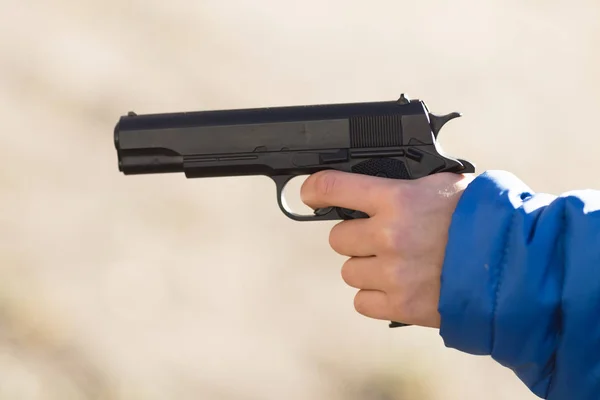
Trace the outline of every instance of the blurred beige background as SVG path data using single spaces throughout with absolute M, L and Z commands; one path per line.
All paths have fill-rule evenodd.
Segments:
M 327 238 L 332 224 L 298 223 L 287 219 L 276 206 L 274 183 L 267 178 L 255 177 L 190 181 L 179 175 L 124 177 L 118 171 L 111 133 L 119 116 L 131 110 L 141 113 L 395 99 L 402 92 L 425 100 L 434 112 L 462 111 L 465 117 L 446 126 L 440 138 L 448 153 L 474 161 L 480 169 L 510 169 L 539 191 L 556 192 L 598 186 L 598 113 L 600 109 L 600 4 L 597 0 L 385 1 L 234 1 L 0 0 L 0 145 L 3 153 L 0 174 L 0 400 L 159 399 L 253 400 L 290 399 L 396 400 L 401 399 L 534 399 L 527 389 L 509 372 L 487 358 L 475 357 L 445 349 L 437 331 L 417 328 L 390 331 L 384 322 L 362 318 L 353 309 L 354 290 L 345 286 L 338 273 L 344 259 L 329 250 Z

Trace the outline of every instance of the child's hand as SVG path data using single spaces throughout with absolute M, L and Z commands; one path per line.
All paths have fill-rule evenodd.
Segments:
M 330 245 L 339 254 L 351 257 L 342 267 L 342 277 L 347 284 L 360 290 L 355 297 L 355 307 L 358 312 L 368 317 L 414 325 L 439 328 L 440 322 L 438 307 L 440 292 L 440 278 L 449 228 L 454 210 L 463 191 L 473 177 L 449 173 L 436 174 L 413 181 L 396 180 L 334 171 L 323 171 L 310 176 L 303 185 L 301 194 L 303 202 L 314 209 L 334 206 L 363 211 L 372 218 L 343 221 L 331 230 Z

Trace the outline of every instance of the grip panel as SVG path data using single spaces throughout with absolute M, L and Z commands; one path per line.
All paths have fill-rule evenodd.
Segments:
M 396 179 L 409 179 L 411 178 L 407 169 L 403 161 L 392 158 L 374 158 L 358 163 L 352 167 L 352 172 L 360 174 Z

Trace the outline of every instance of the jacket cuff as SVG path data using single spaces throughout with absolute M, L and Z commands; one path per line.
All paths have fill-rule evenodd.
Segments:
M 441 290 L 438 310 L 441 315 L 440 334 L 446 346 L 474 355 L 491 355 L 493 347 L 494 324 L 493 319 L 503 256 L 507 243 L 513 214 L 526 198 L 531 196 L 532 190 L 511 173 L 500 171 L 488 171 L 475 178 L 463 193 L 454 213 L 450 228 L 441 278 Z

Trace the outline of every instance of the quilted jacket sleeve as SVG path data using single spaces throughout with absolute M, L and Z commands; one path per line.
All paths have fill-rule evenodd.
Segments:
M 477 177 L 465 191 L 453 216 L 443 271 L 439 308 L 442 318 L 440 333 L 446 346 L 471 354 L 490 356 L 502 365 L 511 369 L 524 384 L 539 397 L 552 400 L 577 400 L 600 399 L 600 191 L 587 190 L 575 191 L 556 196 L 535 193 L 514 175 L 501 171 L 489 171 Z

